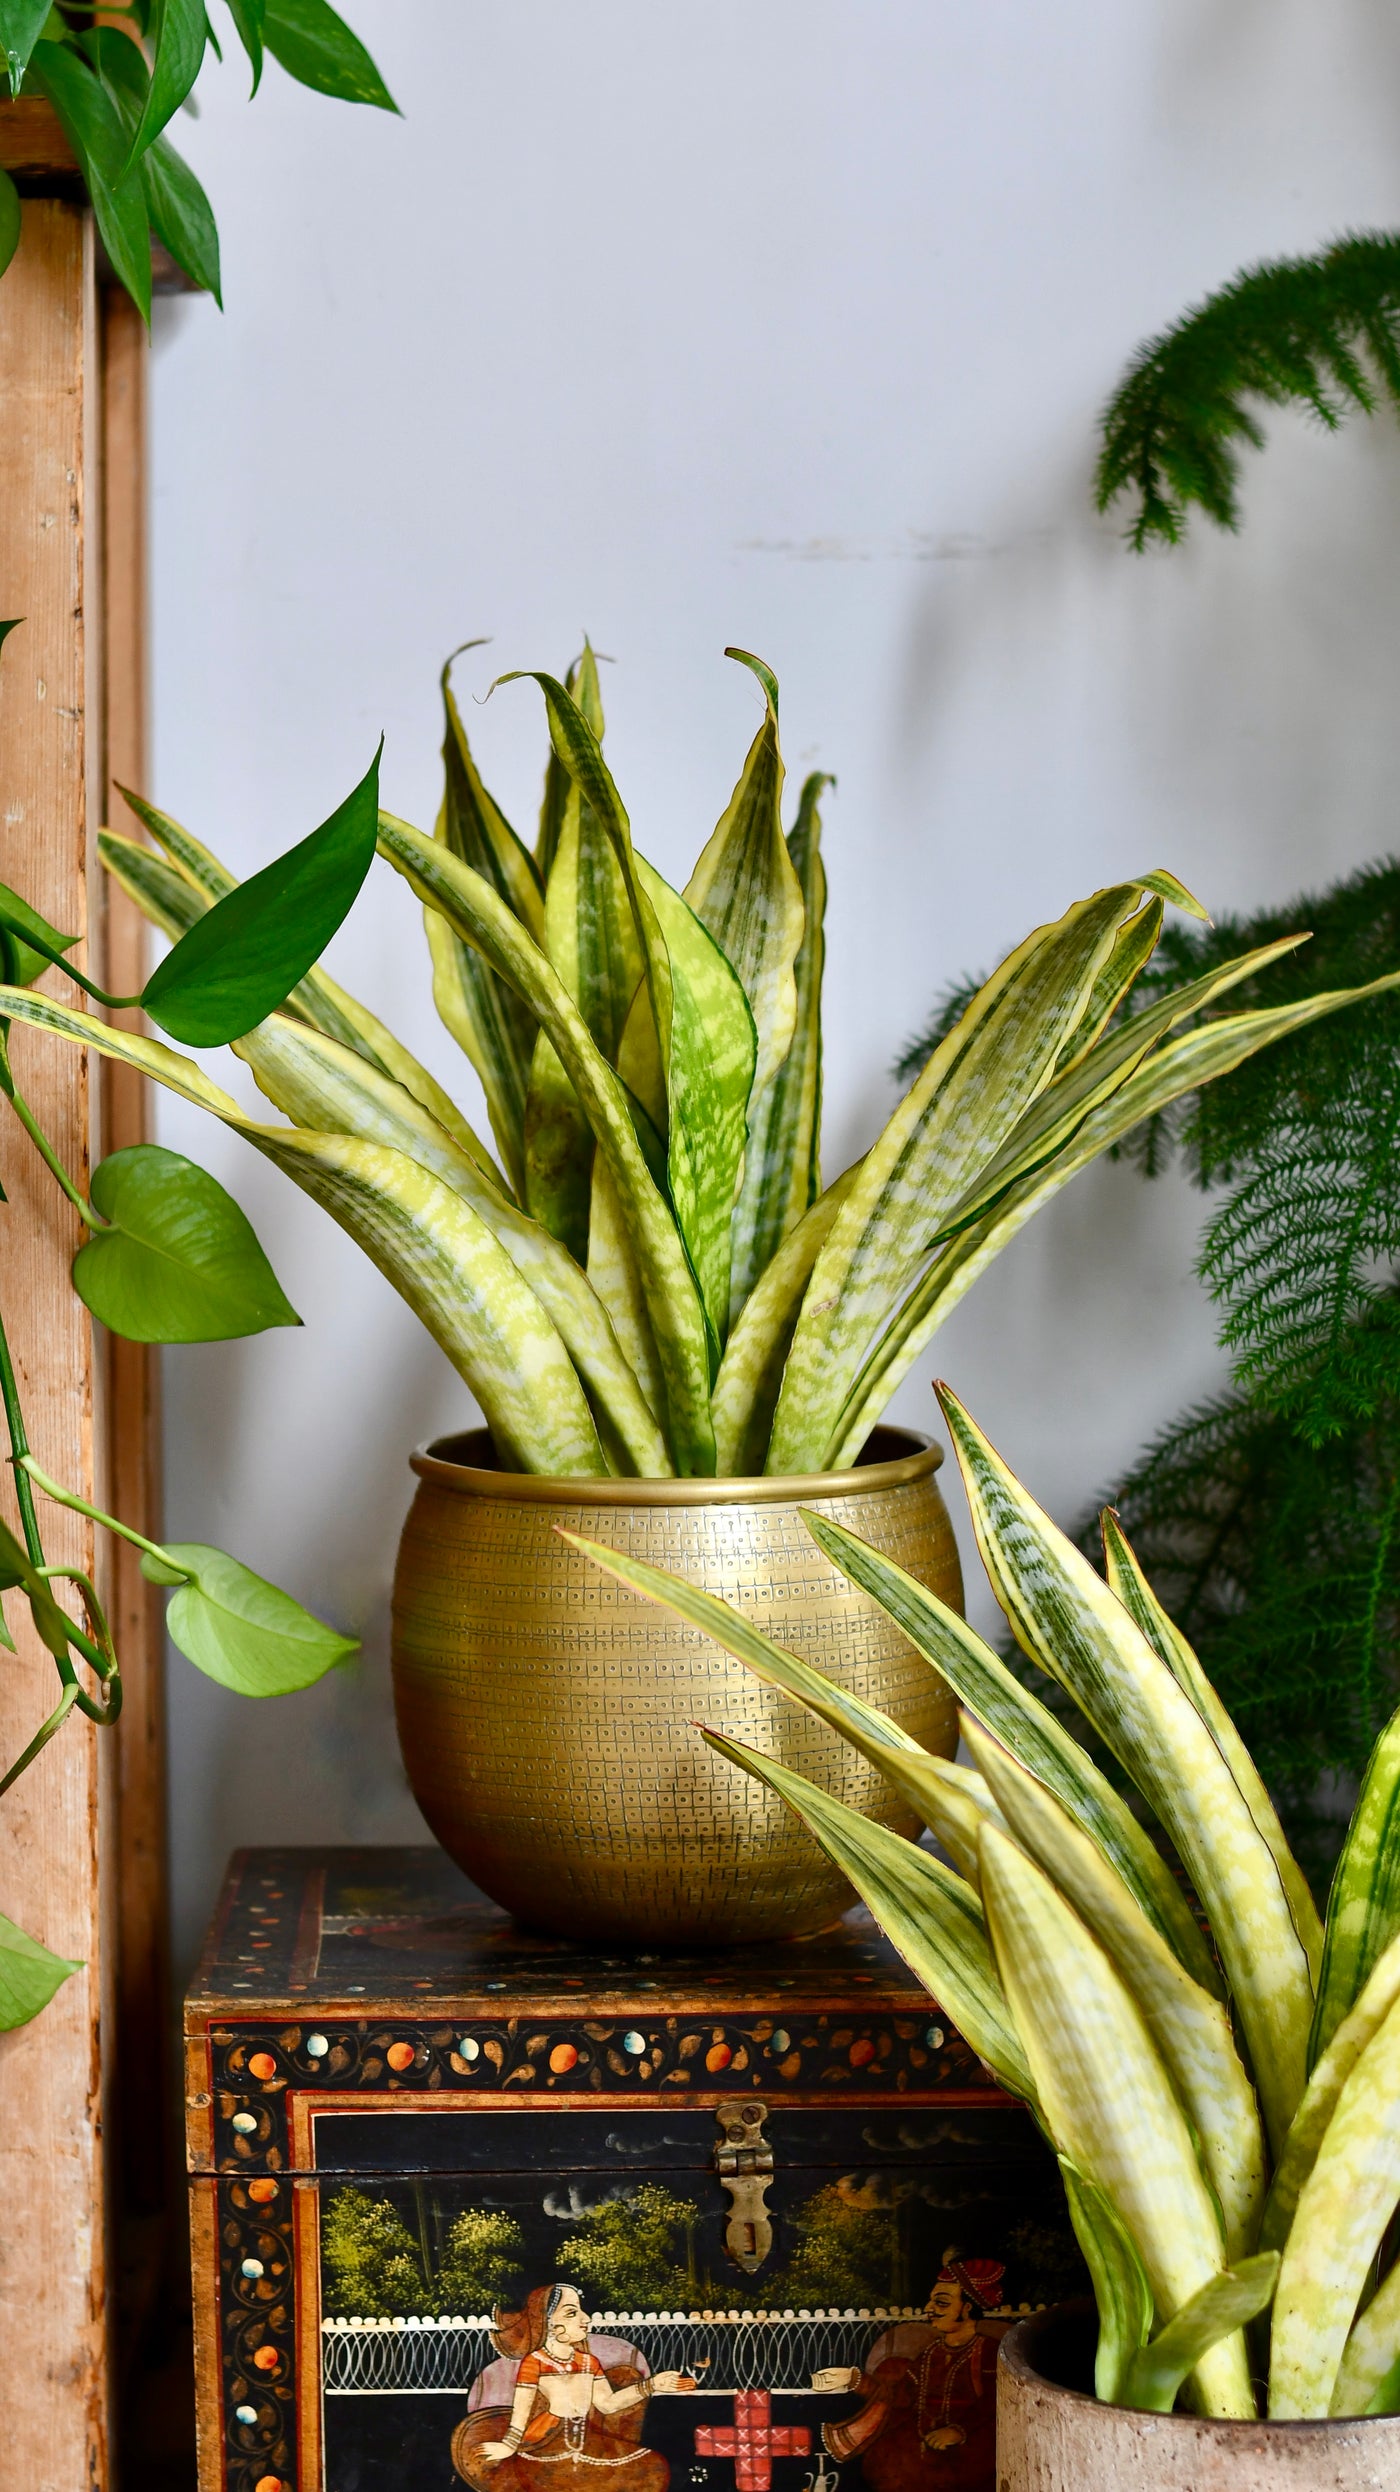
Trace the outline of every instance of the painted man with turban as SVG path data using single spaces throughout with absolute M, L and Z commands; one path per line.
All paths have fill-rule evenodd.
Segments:
M 870 2349 L 864 2370 L 834 2369 L 816 2373 L 811 2384 L 817 2392 L 853 2391 L 864 2400 L 855 2415 L 824 2427 L 823 2442 L 831 2456 L 841 2461 L 859 2455 L 868 2492 L 995 2492 L 995 2339 L 979 2324 L 998 2303 L 1005 2269 L 994 2260 L 962 2257 L 949 2252 L 930 2292 L 923 2321 L 900 2324 L 884 2332 Z

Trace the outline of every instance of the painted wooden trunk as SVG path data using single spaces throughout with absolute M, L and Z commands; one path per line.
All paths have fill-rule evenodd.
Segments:
M 203 2492 L 742 2492 L 994 2492 L 995 2346 L 1013 2317 L 1083 2286 L 1053 2163 L 1028 2117 L 1002 2091 L 858 1909 L 820 1936 L 723 1956 L 596 1954 L 528 1934 L 477 1895 L 438 1851 L 253 1851 L 236 1856 L 187 2009 L 188 2116 Z

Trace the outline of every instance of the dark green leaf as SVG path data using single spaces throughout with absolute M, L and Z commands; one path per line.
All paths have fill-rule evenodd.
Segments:
M 30 57 L 50 13 L 50 0 L 0 0 L 0 42 L 4 48 L 12 97 L 18 96 Z
M 325 0 L 265 0 L 262 31 L 266 47 L 290 75 L 313 90 L 348 101 L 398 111 L 367 49 Z
M 223 1045 L 243 1036 L 276 1009 L 314 964 L 354 903 L 374 856 L 377 824 L 379 752 L 367 773 L 349 797 L 317 831 L 234 890 L 192 926 L 148 980 L 141 999 L 147 1012 L 170 1036 L 193 1046 Z
M 93 1206 L 110 1223 L 79 1250 L 72 1267 L 74 1287 L 92 1314 L 121 1337 L 150 1344 L 232 1339 L 300 1322 L 281 1289 L 252 1228 L 242 1210 L 206 1170 L 161 1146 L 139 1143 L 107 1157 L 94 1172 L 91 1189 Z
M 227 0 L 230 14 L 252 69 L 253 79 L 251 92 L 256 93 L 261 78 L 263 63 L 263 44 L 262 35 L 264 11 L 263 0 Z
M 30 1937 L 4 1914 L 0 1914 L 0 2030 L 13 2030 L 37 2016 L 68 1977 L 81 1968 L 80 1961 L 64 1960 Z
M 128 153 L 128 170 L 150 146 L 194 87 L 203 59 L 207 27 L 204 0 L 152 0 L 149 22 L 149 38 L 153 46 L 148 92 Z
M 21 228 L 21 208 L 19 194 L 9 174 L 0 169 L 0 275 L 7 268 L 18 246 Z
M 338 1634 L 285 1593 L 224 1552 L 207 1544 L 171 1544 L 163 1551 L 166 1566 L 143 1556 L 142 1572 L 159 1584 L 179 1580 L 167 1609 L 167 1629 L 180 1652 L 207 1675 L 238 1693 L 257 1698 L 293 1692 L 313 1683 L 359 1648 L 356 1640 Z
M 22 938 L 32 932 L 56 950 L 68 950 L 79 938 L 63 935 L 8 886 L 0 884 L 0 963 L 4 963 L 4 984 L 29 985 L 51 965 L 46 955 L 36 950 Z
M 5 620 L 0 620 L 0 645 L 1 647 L 11 631 L 16 628 L 24 618 L 12 618 Z
M 140 169 L 150 223 L 172 257 L 197 286 L 208 292 L 222 309 L 219 239 L 212 208 L 196 176 L 168 139 L 162 135 L 142 158 Z
M 31 60 L 31 74 L 52 103 L 77 158 L 90 195 L 98 229 L 116 274 L 148 322 L 151 291 L 149 228 L 143 188 L 138 174 L 124 171 L 128 134 L 117 105 L 83 54 L 73 46 L 45 40 L 35 45 Z

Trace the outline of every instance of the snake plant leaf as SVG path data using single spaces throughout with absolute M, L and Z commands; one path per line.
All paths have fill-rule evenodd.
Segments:
M 1087 1000 L 1081 1018 L 1066 1041 L 1057 1066 L 1057 1077 L 1075 1069 L 1102 1035 L 1156 949 L 1165 912 L 1163 899 L 1151 896 L 1121 928 L 1109 956 Z
M 824 963 L 826 880 L 820 849 L 820 797 L 830 775 L 813 772 L 803 784 L 795 823 L 786 844 L 803 905 L 803 934 L 794 965 L 796 1009 L 792 1039 L 783 1062 L 761 1090 L 756 1083 L 750 1106 L 744 1175 L 733 1218 L 730 1324 L 732 1329 L 782 1247 L 820 1193 L 819 1150 L 822 1097 L 821 999 Z
M 571 781 L 551 741 L 542 796 L 534 859 L 546 892 L 564 817 Z M 565 689 L 578 704 L 600 747 L 604 739 L 605 721 L 596 656 L 586 639 L 584 649 L 565 677 Z
M 193 88 L 202 64 L 208 28 L 204 0 L 152 0 L 145 34 L 151 50 L 149 86 L 127 157 L 129 171 L 159 135 Z
M 1169 2414 L 1187 2377 L 1216 2346 L 1255 2319 L 1267 2308 L 1277 2285 L 1279 2262 L 1276 2252 L 1242 2258 L 1208 2283 L 1126 2364 L 1118 2403 L 1141 2410 Z
M 1042 1146 L 1019 1176 L 1003 1162 L 995 1177 L 999 1196 L 982 1217 L 963 1224 L 964 1203 L 948 1223 L 950 1234 L 867 1362 L 859 1396 L 853 1393 L 830 1458 L 834 1465 L 852 1459 L 847 1448 L 860 1445 L 904 1373 L 996 1254 L 1082 1168 L 1179 1097 L 1228 1072 L 1257 1051 L 1298 1028 L 1398 982 L 1399 972 L 1362 987 L 1332 992 L 1266 1011 L 1216 1017 L 1141 1056 L 1142 1023 L 1152 1020 L 1149 1012 L 1135 1017 L 1123 1031 L 1110 1030 L 1069 1079 L 1097 1083 L 1101 1077 L 1101 1052 L 1123 1044 L 1139 1059 L 1110 1094 L 1073 1125 L 1058 1152 L 1047 1157 Z M 1246 972 L 1234 962 L 1220 973 L 1222 987 Z M 1046 1114 L 1059 1115 L 1059 1102 L 1046 1100 Z M 1183 995 L 1163 1001 L 1191 1010 Z
M 270 1697 L 294 1692 L 314 1683 L 360 1648 L 357 1640 L 340 1634 L 304 1608 L 294 1598 L 218 1548 L 198 1543 L 164 1545 L 160 1561 L 144 1555 L 141 1572 L 156 1584 L 176 1584 L 167 1608 L 167 1629 L 178 1650 L 207 1676 L 247 1697 Z
M 35 1940 L 7 1916 L 0 1914 L 0 2031 L 14 2030 L 32 2020 L 46 2007 L 64 1981 L 83 1967 L 80 1960 L 63 1959 Z
M 11 96 L 18 97 L 32 51 L 50 15 L 52 0 L 0 0 L 0 41 L 5 53 Z
M 636 1378 L 649 1411 L 663 1415 L 667 1405 L 665 1377 L 627 1217 L 608 1159 L 598 1152 L 595 1156 L 591 1185 L 587 1280 L 608 1314 L 623 1353 Z
M 1377 1960 L 1354 2006 L 1342 2020 L 1313 2069 L 1274 2174 L 1260 2230 L 1260 2243 L 1263 2248 L 1281 2247 L 1287 2238 L 1302 2187 L 1312 2169 L 1344 2084 L 1364 2050 L 1400 1998 L 1400 1938 L 1394 1938 Z
M 1202 2167 L 1220 2205 L 1227 2257 L 1239 2258 L 1253 2249 L 1265 2193 L 1266 2171 L 1264 2141 L 1255 2094 L 1240 2059 L 1224 2006 L 1191 1978 L 1092 1840 L 1075 1823 L 1059 1800 L 966 1716 L 963 1735 L 997 1809 L 1022 1848 L 1044 1870 L 1100 1943 L 1135 1999 L 1199 2139 Z
M 821 1467 L 862 1363 L 918 1276 L 933 1237 L 1052 1077 L 1063 1043 L 1081 1015 L 1125 916 L 1137 904 L 1141 884 L 1125 882 L 1077 903 L 1057 924 L 1036 930 L 994 972 L 926 1065 L 870 1153 L 817 1261 L 784 1373 L 768 1461 L 770 1474 L 797 1473 Z
M 1107 1508 L 1101 1517 L 1106 1579 L 1113 1593 L 1184 1690 L 1216 1740 L 1258 1830 L 1273 1855 L 1314 1985 L 1321 1965 L 1324 1933 L 1311 1892 L 1293 1855 L 1274 1804 L 1242 1738 L 1190 1645 L 1156 1598 L 1114 1512 Z
M 1102 2403 L 1124 2403 L 1121 2392 L 1127 2366 L 1147 2340 L 1154 2314 L 1152 2291 L 1137 2246 L 1107 2195 L 1088 2180 L 1063 2153 L 1058 2159 L 1072 2225 L 1090 2272 L 1098 2315 L 1098 2337 L 1095 2361 L 1095 2392 Z
M 644 963 L 626 883 L 606 829 L 551 749 L 551 763 L 564 787 L 545 898 L 545 949 L 605 1059 L 616 1067 L 626 1019 L 644 976 Z M 525 1112 L 525 1169 L 527 1206 L 583 1263 L 587 1257 L 589 1202 L 594 1150 L 593 1134 L 573 1086 L 547 1037 L 537 1039 Z M 582 708 L 596 735 L 601 735 L 602 717 L 593 652 L 586 648 L 578 673 Z
M 29 60 L 28 77 L 54 107 L 82 173 L 100 235 L 114 270 L 149 324 L 151 289 L 150 233 L 144 193 L 139 173 L 126 171 L 127 131 L 120 109 L 81 47 L 72 43 L 44 38 L 34 43 Z
M 189 1044 L 214 1047 L 242 1036 L 275 1009 L 306 974 L 347 915 L 367 875 L 375 851 L 379 753 L 362 780 L 319 829 L 217 902 L 189 928 L 147 981 L 141 998 L 145 1011 L 167 1034 Z
M 251 1143 L 331 1214 L 390 1281 L 475 1394 L 505 1465 L 526 1470 L 599 1476 L 607 1467 L 586 1398 L 559 1334 L 506 1251 L 467 1202 L 401 1151 L 347 1137 L 258 1125 L 193 1063 L 169 1048 L 23 990 L 0 989 L 0 1011 L 129 1065 L 219 1118 Z
M 682 1475 L 711 1474 L 714 1466 L 714 1436 L 709 1414 L 709 1368 L 704 1316 L 682 1239 L 668 1206 L 656 1188 L 635 1132 L 624 1085 L 598 1052 L 574 1003 L 551 965 L 484 879 L 395 817 L 382 815 L 380 849 L 420 895 L 524 993 L 574 1083 L 614 1180 L 636 1255 L 665 1382 L 667 1435 L 673 1460 Z
M 831 1518 L 815 1510 L 804 1510 L 804 1525 L 828 1557 L 882 1607 L 954 1691 L 962 1705 L 1063 1803 L 1072 1818 L 1091 1836 L 1149 1920 L 1197 1982 L 1214 1995 L 1222 1988 L 1211 1954 L 1178 1885 L 1144 1827 L 1073 1736 L 960 1617 L 907 1572 Z
M 561 1528 L 559 1535 L 615 1579 L 710 1636 L 765 1683 L 779 1688 L 843 1737 L 882 1774 L 908 1806 L 942 1838 L 944 1821 L 951 1826 L 955 1845 L 972 1830 L 967 1810 L 975 1798 L 969 1786 L 981 1779 L 944 1766 L 888 1716 L 835 1679 L 774 1642 L 725 1601 L 677 1575 Z
M 969 2044 L 1006 2089 L 1035 2107 L 1035 2088 L 1022 2045 L 1011 2022 L 986 1937 L 982 1908 L 971 1886 L 931 1854 L 865 1816 L 773 1758 L 705 1728 L 706 1744 L 771 1788 L 791 1808 L 868 1907 L 916 1977 L 945 2010 Z
M 754 1021 L 741 984 L 717 943 L 683 899 L 640 858 L 636 861 L 641 884 L 655 914 L 668 959 L 667 1008 L 661 1036 L 668 1105 L 667 1160 L 671 1203 L 691 1261 L 714 1342 L 714 1371 L 730 1317 L 731 1215 L 742 1169 L 756 1043 Z
M 211 1174 L 181 1155 L 154 1144 L 136 1144 L 106 1157 L 93 1172 L 90 1198 L 107 1225 L 95 1232 L 74 1258 L 71 1277 L 80 1299 L 109 1330 L 128 1340 L 164 1344 L 237 1338 L 301 1322 L 282 1290 L 246 1215 Z
M 537 1024 L 522 996 L 431 908 L 424 917 L 433 967 L 434 999 L 441 1019 L 472 1062 L 486 1095 L 493 1133 L 515 1191 L 525 1200 L 524 1119 Z M 482 876 L 539 945 L 544 939 L 543 895 L 534 863 L 480 778 L 449 682 L 450 659 L 441 680 L 446 723 L 443 750 L 445 786 L 435 835 L 451 855 Z
M 331 1038 L 275 1015 L 236 1047 L 266 1096 L 302 1129 L 346 1134 L 403 1152 L 461 1196 L 498 1239 L 556 1327 L 600 1419 L 607 1422 L 623 1457 L 618 1468 L 647 1476 L 667 1476 L 671 1468 L 664 1438 L 622 1351 L 604 1308 L 584 1274 L 550 1233 L 528 1217 L 407 1091 Z
M 29 985 L 52 965 L 49 953 L 67 951 L 79 938 L 63 935 L 11 888 L 0 883 L 0 963 L 6 984 Z M 24 939 L 26 934 L 36 935 L 47 949 L 39 951 Z
M 1088 1561 L 1032 1500 L 948 1388 L 939 1386 L 939 1397 L 959 1462 L 977 1541 L 992 1588 L 1024 1652 L 1064 1687 L 1133 1780 L 1168 1832 L 1205 1909 L 1247 2040 L 1273 2149 L 1280 2152 L 1305 2084 L 1313 1985 L 1276 1864 L 1214 1739 L 1190 1699 Z
M 1381 1733 L 1372 1752 L 1329 1896 L 1323 1956 L 1310 2049 L 1314 2062 L 1325 2052 L 1339 2024 L 1357 2000 L 1380 1957 L 1400 1930 L 1400 1714 L 1398 1710 Z
M 155 926 L 174 940 L 235 884 L 227 870 L 180 826 L 125 790 L 127 801 L 165 849 L 164 857 L 126 835 L 103 829 L 98 833 L 99 856 L 107 869 Z M 489 1182 L 501 1189 L 506 1182 L 487 1149 L 439 1083 L 375 1016 L 318 968 L 313 968 L 285 1000 L 282 1012 L 350 1049 L 371 1067 L 402 1086 L 477 1164 Z
M 685 887 L 684 898 L 714 940 L 743 987 L 757 1033 L 753 1085 L 755 1096 L 771 1083 L 789 1053 L 796 1025 L 797 995 L 794 967 L 804 932 L 804 899 L 782 829 L 781 800 L 784 771 L 778 739 L 778 686 L 770 668 L 749 653 L 731 648 L 724 653 L 752 670 L 765 692 L 765 714 L 729 803 Z
M 1338 2372 L 1329 2409 L 1334 2417 L 1396 2413 L 1400 2408 L 1400 2260 L 1396 2261 L 1352 2328 Z
M 397 112 L 397 108 L 372 58 L 347 24 L 324 0 L 264 0 L 261 33 L 266 48 L 291 77 L 313 90 L 343 100 Z
M 854 1164 L 823 1193 L 778 1246 L 749 1295 L 725 1345 L 712 1396 L 717 1470 L 722 1474 L 761 1475 L 789 1347 L 815 1261 L 855 1180 L 860 1163 Z
M 1133 1997 L 1105 1952 L 1051 1882 L 1010 1837 L 988 1824 L 981 1833 L 982 1898 L 997 1969 L 1035 2081 L 1043 2117 L 1056 2149 L 1109 2198 L 1140 2252 L 1158 2314 L 1170 2320 L 1225 2266 L 1219 2221 L 1177 2093 Z M 1243 2339 L 1235 2335 L 1202 2356 L 1193 2376 L 1201 2411 L 1250 2419 L 1256 2411 Z
M 1351 2326 L 1374 2260 L 1400 2199 L 1400 2006 L 1394 2005 L 1348 2074 L 1311 2171 L 1303 2185 L 1283 2253 L 1272 2328 L 1269 2412 L 1272 2420 L 1328 2415 Z

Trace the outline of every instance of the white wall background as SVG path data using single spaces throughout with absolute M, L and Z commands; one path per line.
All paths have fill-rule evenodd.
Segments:
M 1134 344 L 1246 259 L 1306 248 L 1346 226 L 1400 222 L 1400 22 L 1372 0 L 1068 0 L 1050 13 L 1026 0 L 711 0 L 684 10 L 638 0 L 344 0 L 404 109 L 401 121 L 314 99 L 272 66 L 251 109 L 241 59 L 202 82 L 200 120 L 180 138 L 217 205 L 229 308 L 181 300 L 157 307 L 154 406 L 155 797 L 245 872 L 316 824 L 359 776 L 384 729 L 386 801 L 426 826 L 437 803 L 437 665 L 468 635 L 495 635 L 470 691 L 507 665 L 565 666 L 585 627 L 608 653 L 609 752 L 644 849 L 680 880 L 724 804 L 756 719 L 756 688 L 720 655 L 729 640 L 763 652 L 780 672 L 788 765 L 840 774 L 829 809 L 828 1167 L 860 1149 L 893 1100 L 887 1067 L 941 985 L 1122 869 L 1168 863 L 1219 909 L 1263 904 L 1392 847 L 1399 448 L 1388 420 L 1329 443 L 1285 417 L 1247 479 L 1247 532 L 1138 562 L 1088 507 L 1096 412 Z M 161 1130 L 229 1182 L 252 1215 L 306 1329 L 167 1357 L 169 1535 L 216 1539 L 365 1639 L 359 1663 L 279 1707 L 243 1705 L 174 1662 L 171 1690 L 177 1952 L 187 1962 L 234 1842 L 412 1839 L 422 1826 L 397 1764 L 387 1686 L 387 1599 L 413 1443 L 467 1417 L 464 1392 L 383 1282 L 292 1188 L 221 1131 L 167 1106 Z M 936 1344 L 937 1364 L 1065 1520 L 1216 1370 L 1211 1317 L 1190 1274 L 1197 1200 L 1108 1167 L 1085 1176 L 1001 1261 Z M 330 959 L 450 1079 L 460 1074 L 433 1018 L 416 907 L 381 867 Z M 470 714 L 488 779 L 520 825 L 531 821 L 544 742 L 538 695 L 522 684 Z M 928 1425 L 930 1353 L 896 1410 Z

